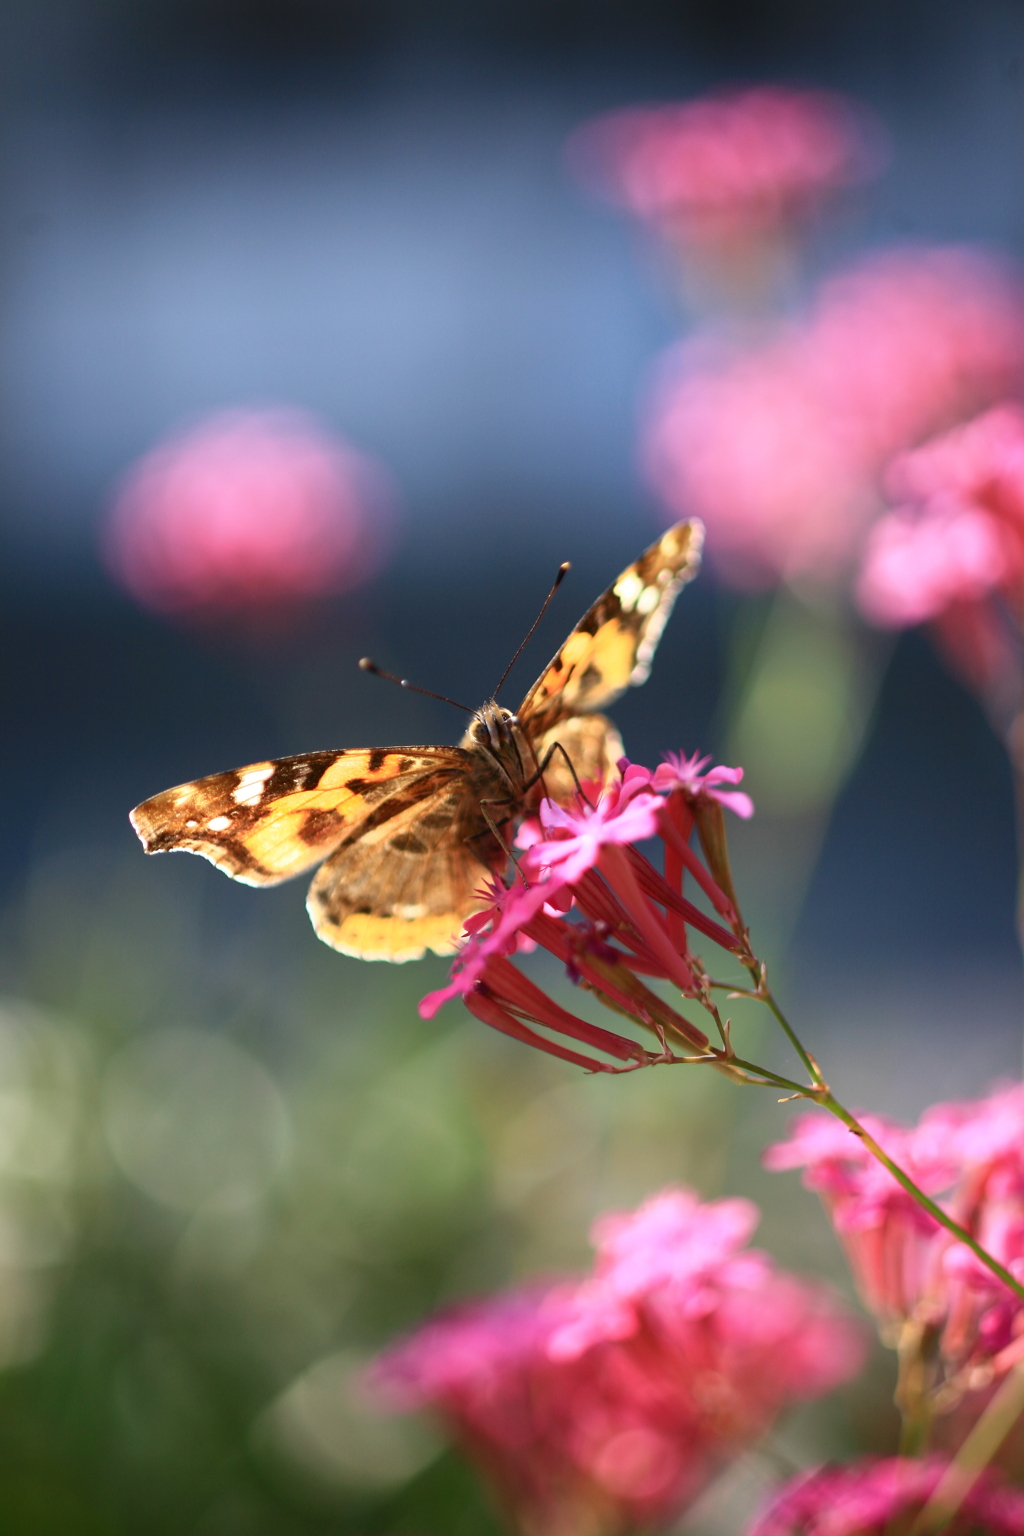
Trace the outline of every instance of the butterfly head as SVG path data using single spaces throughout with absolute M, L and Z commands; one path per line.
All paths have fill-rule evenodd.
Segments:
M 462 743 L 463 747 L 483 753 L 494 762 L 517 790 L 528 773 L 527 765 L 531 759 L 517 716 L 491 699 L 476 712 Z

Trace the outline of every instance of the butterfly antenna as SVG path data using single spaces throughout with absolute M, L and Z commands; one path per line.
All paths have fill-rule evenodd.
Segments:
M 362 657 L 358 664 L 362 670 L 398 684 L 402 688 L 422 694 L 452 705 L 457 708 L 469 713 L 476 713 L 471 708 L 440 694 L 413 684 L 408 680 L 391 673 L 380 668 L 368 657 Z
M 562 563 L 549 593 L 537 617 L 504 671 L 494 692 L 495 699 L 512 669 L 539 625 L 557 590 L 570 568 L 570 562 L 566 561 Z

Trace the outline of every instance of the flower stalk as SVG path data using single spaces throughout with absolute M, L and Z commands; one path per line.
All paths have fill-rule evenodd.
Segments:
M 922 1209 L 969 1249 L 988 1270 L 1020 1300 L 1024 1303 L 1024 1286 L 956 1220 L 945 1211 L 942 1206 L 928 1196 L 884 1150 L 875 1139 L 839 1101 L 826 1089 L 816 1101 L 834 1115 L 855 1135 L 859 1138 L 870 1153 L 896 1180 Z
M 738 788 L 743 769 L 708 767 L 709 760 L 672 754 L 653 772 L 622 759 L 618 783 L 589 787 L 572 809 L 542 800 L 537 818 L 522 829 L 514 880 L 490 888 L 491 906 L 471 922 L 472 931 L 456 961 L 449 986 L 424 998 L 420 1011 L 428 1018 L 447 1000 L 458 996 L 480 1021 L 588 1071 L 620 1073 L 660 1065 L 710 1066 L 738 1084 L 782 1089 L 787 1097 L 806 1099 L 838 1119 L 926 1216 L 962 1245 L 1020 1302 L 1024 1302 L 1023 1283 L 889 1154 L 869 1128 L 838 1099 L 771 992 L 764 963 L 753 953 L 732 878 L 724 809 L 746 817 L 753 813 L 752 801 Z M 712 993 L 722 988 L 767 1006 L 806 1071 L 806 1080 L 794 1079 L 739 1055 Z M 569 979 L 613 1013 L 656 1037 L 658 1050 L 590 1022 L 558 1004 L 512 961 L 516 953 L 540 945 L 564 964 Z M 737 960 L 752 979 L 750 989 L 711 981 L 689 938 L 691 928 Z M 703 1009 L 721 1043 L 715 1046 L 694 1020 L 656 994 L 644 977 L 670 982 L 686 1004 Z M 688 874 L 722 922 L 712 918 L 684 894 Z M 652 838 L 662 840 L 663 874 L 637 845 Z M 703 861 L 689 843 L 696 830 Z
M 911 1529 L 909 1536 L 928 1536 L 947 1528 L 961 1509 L 1024 1409 L 1024 1367 L 1018 1365 L 1008 1373 L 947 1468 Z
M 1001 1371 L 1017 1382 L 1017 1361 L 1024 1359 L 1011 1328 L 997 1365 L 955 1334 L 988 1306 L 1005 1332 L 1024 1303 L 1024 1264 L 992 1242 L 967 1197 L 941 1202 L 942 1178 L 875 1116 L 855 1114 L 841 1102 L 771 991 L 765 964 L 753 950 L 731 874 L 724 809 L 748 817 L 754 806 L 737 786 L 743 770 L 708 766 L 710 760 L 672 756 L 653 773 L 622 760 L 617 783 L 587 786 L 572 809 L 545 800 L 519 833 L 520 853 L 511 882 L 492 885 L 487 909 L 472 920 L 448 986 L 422 1000 L 424 1017 L 457 996 L 480 1021 L 590 1072 L 620 1073 L 667 1065 L 710 1067 L 739 1085 L 774 1089 L 785 1099 L 805 1099 L 844 1129 L 809 1116 L 835 1167 L 856 1165 L 878 1209 L 891 1208 L 899 1218 L 886 1236 L 873 1209 L 843 1237 L 863 1294 L 900 1361 L 896 1400 L 903 1420 L 902 1455 L 925 1456 L 934 1418 Z M 965 1450 L 970 1466 L 952 1463 L 921 1515 L 920 1536 L 956 1515 L 982 1469 L 1021 1408 L 1009 1387 L 999 1389 Z M 766 1006 L 797 1057 L 804 1076 L 791 1077 L 740 1054 L 716 999 L 722 993 Z M 517 957 L 539 946 L 563 964 L 569 981 L 657 1042 L 657 1047 L 593 1023 L 563 1006 L 521 970 Z M 712 978 L 691 936 L 712 943 L 748 974 L 750 986 Z M 975 1265 L 955 1304 L 941 1267 Z M 767 1155 L 768 1166 L 795 1167 L 803 1157 L 781 1146 Z M 661 869 L 639 846 L 660 839 Z M 923 1270 L 919 1253 L 922 1243 L 935 1249 Z M 658 980 L 675 991 L 672 1003 L 654 987 Z M 978 1285 L 988 1286 L 984 1306 L 976 1300 Z M 689 876 L 697 902 L 685 893 Z M 695 831 L 702 858 L 690 844 Z

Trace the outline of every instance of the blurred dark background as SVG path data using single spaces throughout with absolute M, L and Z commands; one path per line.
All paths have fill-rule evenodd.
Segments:
M 352 1362 L 443 1299 L 583 1259 L 588 1218 L 679 1177 L 711 1194 L 741 1188 L 767 1203 L 764 1238 L 787 1262 L 840 1272 L 830 1235 L 806 1196 L 756 1172 L 759 1146 L 783 1124 L 773 1102 L 750 1107 L 710 1084 L 585 1081 L 445 1015 L 427 1027 L 414 1009 L 444 963 L 389 970 L 334 957 L 312 938 L 298 885 L 260 894 L 234 887 L 196 860 L 144 863 L 126 820 L 129 806 L 169 784 L 234 764 L 326 746 L 458 739 L 455 712 L 359 674 L 362 653 L 474 705 L 491 691 L 564 557 L 572 577 L 509 688 L 522 692 L 580 610 L 662 525 L 633 462 L 637 399 L 651 361 L 683 323 L 656 262 L 625 221 L 583 199 L 561 167 L 564 136 L 583 118 L 611 107 L 761 79 L 842 89 L 867 102 L 890 128 L 895 151 L 887 177 L 823 238 L 817 261 L 894 240 L 982 240 L 1024 258 L 1024 11 L 1016 1 L 491 3 L 8 0 L 0 15 L 3 265 L 0 455 L 2 708 L 0 1169 L 0 1528 L 14 1532 L 490 1531 L 467 1474 L 352 1406 Z M 1020 1069 L 1024 1015 L 1013 915 L 1015 855 L 1009 772 L 988 726 L 919 635 L 898 643 L 866 754 L 838 804 L 792 948 L 776 959 L 789 994 L 847 1098 L 906 1115 Z M 247 635 L 176 625 L 138 610 L 102 571 L 95 535 L 119 473 L 162 436 L 225 406 L 300 406 L 390 465 L 403 495 L 396 555 L 370 587 L 315 606 L 291 630 Z M 720 746 L 723 638 L 739 600 L 703 577 L 678 606 L 649 685 L 615 712 L 632 757 Z M 801 1444 L 885 1446 L 885 1364 Z M 224 1176 L 189 1173 L 195 1145 Z M 228 1054 L 195 1066 L 208 1036 Z

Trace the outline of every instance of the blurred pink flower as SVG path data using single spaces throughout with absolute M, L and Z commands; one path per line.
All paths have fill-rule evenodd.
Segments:
M 1000 397 L 1024 375 L 1024 296 L 1002 267 L 982 254 L 966 249 L 892 251 L 872 258 L 824 284 L 808 317 L 783 327 L 757 350 L 747 350 L 709 333 L 673 348 L 663 361 L 648 403 L 641 453 L 645 474 L 674 517 L 683 509 L 707 522 L 709 550 L 729 582 L 757 588 L 788 578 L 836 579 L 850 566 L 869 523 L 881 508 L 880 476 L 893 455 Z
M 907 1530 L 935 1490 L 946 1468 L 939 1459 L 917 1460 L 895 1458 L 881 1461 L 863 1461 L 844 1466 L 825 1466 L 795 1478 L 776 1495 L 748 1529 L 747 1536 L 888 1536 L 889 1532 Z M 956 1517 L 942 1529 L 952 1536 L 1024 1536 L 1024 1492 L 999 1485 L 989 1476 L 974 1485 Z
M 1024 1357 L 1024 1306 L 976 1258 L 915 1204 L 858 1139 L 833 1120 L 813 1112 L 797 1119 L 788 1140 L 767 1149 L 764 1160 L 769 1169 L 804 1167 L 804 1183 L 819 1193 L 848 1255 L 861 1296 L 878 1321 L 886 1342 L 894 1345 L 907 1318 L 935 1329 L 946 1390 L 942 1407 L 954 1406 L 960 1393 L 982 1389 Z M 900 1127 L 871 1116 L 860 1117 L 866 1128 L 923 1189 L 934 1197 L 944 1192 L 943 1207 L 1017 1278 L 1024 1278 L 1024 1086 L 1014 1084 L 979 1100 L 933 1105 L 914 1128 Z
M 123 476 L 105 531 L 105 555 L 110 570 L 141 604 L 158 612 L 208 617 L 279 610 L 317 596 L 350 589 L 369 579 L 386 556 L 390 544 L 394 491 L 385 469 L 296 411 L 238 410 L 221 413 L 150 451 Z
M 1020 626 L 1024 618 L 1024 409 L 1005 404 L 895 460 L 886 478 L 886 487 L 897 508 L 877 523 L 870 533 L 857 586 L 858 605 L 872 622 L 893 628 L 932 621 L 944 649 L 962 676 L 988 694 L 1006 674 L 1019 672 Z
M 581 182 L 642 219 L 655 223 L 684 243 L 719 243 L 774 231 L 807 216 L 832 190 L 868 179 L 881 170 L 886 157 L 883 130 L 863 109 L 838 95 L 761 86 L 751 90 L 717 94 L 673 104 L 636 107 L 606 114 L 579 127 L 566 145 L 569 165 Z
M 881 519 L 871 530 L 857 587 L 858 603 L 867 618 L 884 627 L 906 627 L 939 617 L 959 602 L 978 603 L 1016 573 L 1011 544 L 996 518 L 977 507 L 939 504 L 921 516 L 904 507 Z
M 885 1342 L 895 1344 L 902 1324 L 912 1315 L 929 1289 L 941 1253 L 935 1241 L 943 1242 L 946 1235 L 848 1129 L 833 1118 L 812 1112 L 796 1119 L 788 1140 L 767 1148 L 763 1165 L 775 1171 L 804 1167 L 804 1185 L 819 1194 L 842 1242 L 861 1297 L 878 1322 Z M 912 1132 L 874 1115 L 859 1116 L 864 1127 L 926 1193 L 934 1195 L 951 1184 L 956 1173 L 951 1162 L 918 1157 Z
M 383 1356 L 374 1370 L 377 1384 L 399 1406 L 437 1409 L 467 1453 L 493 1481 L 523 1532 L 543 1536 L 607 1536 L 666 1519 L 693 1500 L 720 1465 L 762 1433 L 787 1404 L 818 1396 L 855 1373 L 862 1360 L 862 1341 L 854 1324 L 822 1290 L 776 1269 L 767 1255 L 743 1248 L 757 1219 L 756 1208 L 741 1199 L 703 1204 L 691 1191 L 674 1188 L 652 1198 L 636 1212 L 603 1217 L 594 1228 L 598 1259 L 590 1279 L 512 1293 L 444 1314 Z

